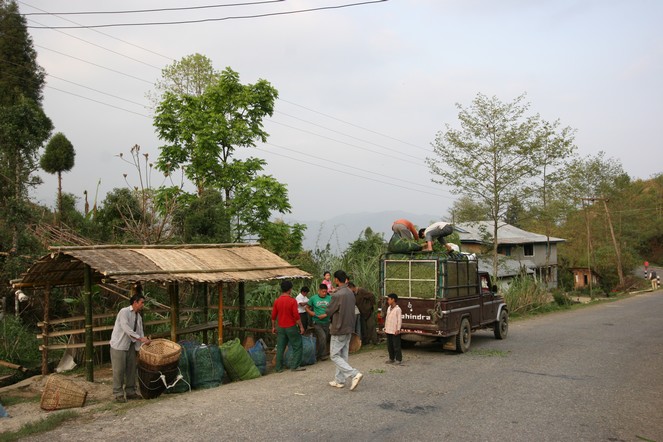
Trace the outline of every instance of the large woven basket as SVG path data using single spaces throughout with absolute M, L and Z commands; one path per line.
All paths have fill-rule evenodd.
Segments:
M 168 366 L 179 361 L 181 350 L 181 345 L 166 339 L 154 339 L 150 343 L 142 345 L 139 351 L 139 360 L 152 367 L 157 367 Z
M 42 409 L 49 411 L 69 408 L 82 407 L 86 401 L 87 392 L 84 388 L 63 376 L 52 374 L 47 380 L 41 399 L 40 405 Z

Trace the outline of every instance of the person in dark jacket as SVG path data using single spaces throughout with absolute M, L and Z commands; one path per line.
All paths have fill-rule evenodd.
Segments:
M 349 348 L 351 337 L 355 327 L 355 298 L 354 294 L 347 286 L 346 281 L 349 279 L 344 271 L 339 270 L 334 273 L 334 283 L 337 288 L 332 297 L 331 302 L 327 309 L 327 314 L 331 321 L 330 332 L 331 336 L 330 349 L 330 357 L 336 366 L 335 379 L 329 383 L 332 387 L 343 388 L 348 378 L 352 378 L 350 390 L 355 390 L 363 377 L 363 374 L 349 365 L 348 360 Z

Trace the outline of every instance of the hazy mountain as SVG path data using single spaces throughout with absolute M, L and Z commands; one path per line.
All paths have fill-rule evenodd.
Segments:
M 345 250 L 350 243 L 356 240 L 367 227 L 378 233 L 383 233 L 386 241 L 392 236 L 391 225 L 396 219 L 405 218 L 411 221 L 418 227 L 427 227 L 430 223 L 442 220 L 440 215 L 406 213 L 398 211 L 386 211 L 377 213 L 360 213 L 336 215 L 324 220 L 301 220 L 285 219 L 289 223 L 296 222 L 307 225 L 303 245 L 306 250 L 322 249 L 329 243 L 332 251 L 336 252 Z

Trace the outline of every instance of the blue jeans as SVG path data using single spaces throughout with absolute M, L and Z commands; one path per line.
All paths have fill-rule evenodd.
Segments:
M 344 385 L 348 377 L 354 377 L 359 371 L 351 367 L 348 363 L 349 346 L 351 338 L 351 334 L 344 335 L 331 335 L 330 352 L 330 357 L 336 366 L 335 381 Z

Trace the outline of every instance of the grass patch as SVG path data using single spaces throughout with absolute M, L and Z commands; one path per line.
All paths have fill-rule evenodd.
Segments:
M 386 370 L 384 369 L 371 369 L 370 368 L 369 373 L 374 374 L 382 374 L 386 372 Z
M 1 402 L 3 406 L 10 406 L 22 403 L 33 403 L 40 402 L 40 395 L 36 394 L 30 395 L 23 395 L 19 396 L 7 395 L 3 395 L 0 402 Z
M 511 352 L 507 351 L 490 349 L 472 349 L 469 353 L 473 355 L 481 356 L 494 357 L 492 356 L 504 357 L 509 356 L 507 355 Z
M 65 422 L 73 419 L 77 417 L 78 413 L 71 411 L 63 411 L 59 413 L 50 415 L 46 418 L 36 423 L 30 423 L 25 425 L 15 432 L 3 433 L 0 434 L 0 442 L 5 442 L 16 441 L 28 436 L 53 430 L 61 425 Z

